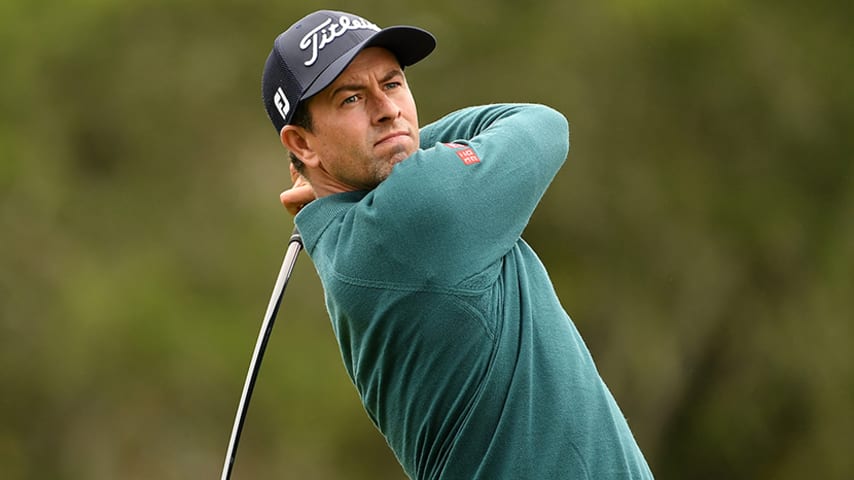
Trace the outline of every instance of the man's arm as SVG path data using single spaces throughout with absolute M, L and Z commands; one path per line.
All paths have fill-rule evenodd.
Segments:
M 450 114 L 422 130 L 422 149 L 396 166 L 389 178 L 375 190 L 369 209 L 365 211 L 369 218 L 382 218 L 386 237 L 395 239 L 388 251 L 389 257 L 407 258 L 412 275 L 454 271 L 462 276 L 482 271 L 499 259 L 515 246 L 542 196 L 566 158 L 569 146 L 568 125 L 563 115 L 549 107 L 526 104 L 505 104 L 470 108 Z

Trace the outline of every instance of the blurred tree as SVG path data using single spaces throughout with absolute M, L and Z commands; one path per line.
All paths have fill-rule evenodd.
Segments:
M 0 470 L 5 478 L 209 478 L 218 474 L 243 376 L 291 224 L 276 200 L 287 183 L 287 162 L 259 102 L 260 71 L 274 37 L 293 20 L 318 7 L 356 11 L 382 25 L 409 23 L 425 26 L 440 38 L 434 56 L 408 71 L 424 123 L 472 102 L 527 101 L 551 104 L 569 116 L 572 132 L 571 157 L 532 221 L 525 237 L 538 249 L 659 478 L 845 478 L 854 468 L 847 447 L 854 424 L 852 303 L 854 255 L 854 139 L 854 42 L 847 23 L 853 8 L 844 2 L 633 2 L 474 2 L 464 9 L 448 1 L 398 3 L 376 1 L 293 4 L 224 1 L 35 3 L 12 0 L 0 4 L 0 56 L 6 60 L 0 80 L 0 294 Z M 295 272 L 256 392 L 235 469 L 235 478 L 403 478 L 401 470 L 362 410 L 343 369 L 323 309 L 322 292 L 307 257 Z

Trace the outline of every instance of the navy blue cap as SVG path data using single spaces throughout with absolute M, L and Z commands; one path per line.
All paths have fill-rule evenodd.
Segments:
M 290 123 L 298 104 L 316 94 L 332 83 L 363 49 L 373 46 L 383 47 L 392 52 L 403 67 L 412 65 L 429 55 L 435 47 L 436 41 L 432 34 L 420 28 L 409 26 L 394 26 L 383 29 L 359 16 L 339 11 L 322 10 L 310 14 L 298 21 L 275 39 L 272 50 L 265 64 L 262 81 L 262 95 L 267 112 L 277 132 Z

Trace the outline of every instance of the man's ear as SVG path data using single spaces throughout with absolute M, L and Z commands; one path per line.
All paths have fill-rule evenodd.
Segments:
M 280 138 L 282 145 L 302 161 L 306 165 L 312 167 L 316 166 L 318 162 L 315 152 L 311 147 L 307 137 L 308 133 L 304 128 L 292 125 L 285 125 L 280 132 Z

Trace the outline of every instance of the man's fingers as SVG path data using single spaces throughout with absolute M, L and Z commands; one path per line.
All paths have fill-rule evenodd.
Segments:
M 301 177 L 299 173 L 292 162 L 290 163 L 289 164 L 289 169 L 291 177 L 292 183 L 296 184 L 297 180 Z
M 280 200 L 283 205 L 290 214 L 296 215 L 303 206 L 315 199 L 315 195 L 310 185 L 306 184 L 296 185 L 293 188 L 286 190 L 280 194 Z

